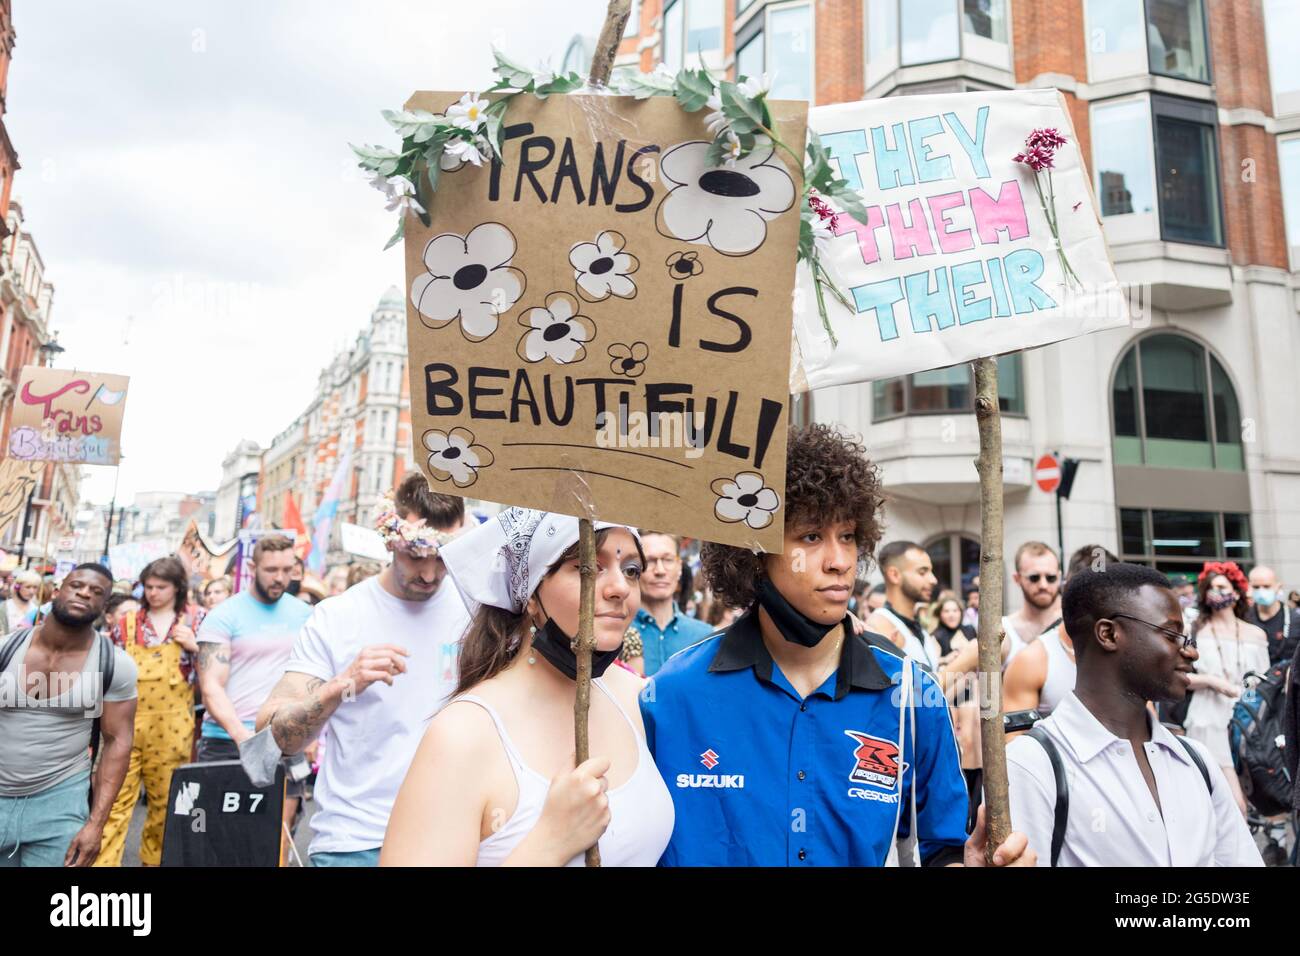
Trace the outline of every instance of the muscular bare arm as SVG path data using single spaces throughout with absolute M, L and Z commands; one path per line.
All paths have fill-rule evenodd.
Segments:
M 1046 680 L 1048 663 L 1046 648 L 1041 640 L 1035 640 L 1017 655 L 1007 669 L 1003 684 L 1003 713 L 1033 709 L 1039 705 L 1041 692 Z
M 408 650 L 397 645 L 384 644 L 365 647 L 346 669 L 327 681 L 301 672 L 287 672 L 271 693 L 259 712 L 256 723 L 258 731 L 269 724 L 273 735 L 282 752 L 288 755 L 299 753 L 318 736 L 320 729 L 343 701 L 357 698 L 373 684 L 382 681 L 390 685 L 407 670 L 405 659 L 409 654 Z
M 300 753 L 318 736 L 322 727 L 343 700 L 346 686 L 339 680 L 325 681 L 317 677 L 297 672 L 288 672 L 283 676 L 259 711 L 256 720 L 256 729 L 260 731 L 269 724 L 274 738 L 282 753 L 289 755 Z
M 203 641 L 198 644 L 198 654 L 196 665 L 203 702 L 207 712 L 237 744 L 251 735 L 239 718 L 226 690 L 230 672 L 230 644 L 225 642 Z
M 104 703 L 100 723 L 101 742 L 97 768 L 94 775 L 93 801 L 87 821 L 74 837 L 65 854 L 64 866 L 88 867 L 93 863 L 101 850 L 102 834 L 112 806 L 120 790 L 127 771 L 132 746 L 137 699 Z

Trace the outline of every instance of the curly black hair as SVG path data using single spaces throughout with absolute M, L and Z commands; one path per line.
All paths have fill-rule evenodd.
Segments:
M 854 521 L 860 564 L 869 558 L 881 538 L 884 499 L 878 467 L 868 460 L 864 445 L 821 423 L 790 430 L 787 448 L 785 519 L 786 528 L 848 519 Z M 731 607 L 749 608 L 756 600 L 757 584 L 763 575 L 763 555 L 741 548 L 706 542 L 701 547 L 701 567 L 716 597 Z

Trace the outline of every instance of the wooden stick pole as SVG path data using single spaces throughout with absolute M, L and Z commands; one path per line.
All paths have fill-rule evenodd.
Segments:
M 589 713 L 591 696 L 592 658 L 594 643 L 594 618 L 596 559 L 596 549 L 594 527 L 590 519 L 582 517 L 579 521 L 579 565 L 581 582 L 579 624 L 577 639 L 577 659 L 575 717 L 575 742 L 576 760 L 579 765 L 590 758 L 589 729 Z M 594 845 L 586 850 L 586 866 L 600 867 L 599 845 Z
M 609 0 L 605 21 L 595 46 L 588 82 L 593 86 L 604 86 L 608 84 L 618 47 L 621 43 L 631 8 L 631 0 Z
M 577 661 L 575 710 L 575 742 L 576 762 L 580 764 L 590 758 L 589 719 L 591 692 L 596 564 L 596 548 L 594 526 L 590 518 L 579 518 L 580 611 L 576 653 Z M 593 86 L 607 86 L 615 57 L 630 13 L 631 0 L 610 0 L 604 23 L 595 48 L 588 83 Z M 600 867 L 599 844 L 587 849 L 585 858 L 587 867 Z
M 1010 823 L 1004 734 L 1001 716 L 1001 668 L 1003 564 L 1003 469 L 1001 429 L 996 358 L 982 358 L 974 363 L 976 417 L 980 450 L 976 465 L 980 481 L 981 522 L 980 601 L 978 634 L 981 717 L 980 721 L 985 812 L 988 833 L 986 859 L 991 866 L 993 853 L 1010 835 Z

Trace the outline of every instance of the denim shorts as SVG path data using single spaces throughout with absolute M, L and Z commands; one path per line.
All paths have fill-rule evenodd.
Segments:
M 341 852 L 319 852 L 308 855 L 311 867 L 377 867 L 379 862 L 380 846 L 370 849 Z
M 89 814 L 89 772 L 82 772 L 44 791 L 24 797 L 0 796 L 0 867 L 62 867 L 69 846 L 73 838 L 86 822 Z

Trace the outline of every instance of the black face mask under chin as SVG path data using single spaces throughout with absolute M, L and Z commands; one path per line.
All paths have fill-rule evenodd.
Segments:
M 792 605 L 778 590 L 767 577 L 763 577 L 758 584 L 758 604 L 767 612 L 785 640 L 809 648 L 817 646 L 832 628 L 805 616 Z
M 572 649 L 573 640 L 567 635 L 548 617 L 546 624 L 532 635 L 532 648 L 569 679 L 576 680 L 577 674 L 577 663 L 576 652 Z M 619 646 L 609 651 L 603 651 L 594 648 L 592 654 L 592 677 L 599 678 L 618 657 L 622 647 L 621 641 Z

